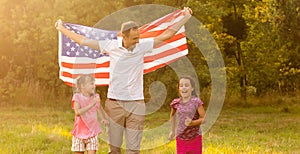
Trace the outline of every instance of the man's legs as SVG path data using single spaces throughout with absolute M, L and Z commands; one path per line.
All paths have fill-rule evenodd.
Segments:
M 107 117 L 109 121 L 108 132 L 108 137 L 110 149 L 110 154 L 121 154 L 121 148 L 123 139 L 123 135 L 125 120 L 125 113 L 123 107 L 116 101 L 114 101 L 107 99 L 105 103 L 105 110 L 108 117 Z
M 127 102 L 125 105 L 125 109 L 127 113 L 126 116 L 126 127 L 125 131 L 126 147 L 126 154 L 139 154 L 140 152 L 140 143 L 142 139 L 142 136 L 144 124 L 145 109 L 145 105 L 144 101 L 130 101 L 132 102 Z

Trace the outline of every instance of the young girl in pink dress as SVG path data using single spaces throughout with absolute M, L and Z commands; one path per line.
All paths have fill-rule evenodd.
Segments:
M 89 75 L 81 75 L 77 80 L 76 84 L 77 92 L 73 95 L 72 102 L 72 108 L 74 109 L 75 115 L 74 126 L 72 132 L 73 137 L 72 138 L 72 146 L 71 150 L 76 154 L 78 153 L 83 154 L 87 150 L 89 154 L 95 154 L 98 149 L 98 136 L 102 131 L 98 119 L 97 113 L 98 111 L 103 123 L 105 125 L 109 124 L 105 119 L 102 111 L 100 105 L 100 98 L 99 94 L 94 94 L 95 88 L 95 80 L 93 76 Z
M 176 135 L 176 154 L 202 154 L 202 134 L 200 126 L 204 121 L 205 113 L 203 106 L 203 102 L 197 96 L 195 92 L 195 84 L 194 80 L 190 77 L 184 77 L 179 80 L 178 90 L 179 88 L 179 93 L 180 97 L 173 100 L 171 104 L 171 111 L 170 115 L 171 123 L 171 131 L 169 135 L 169 139 L 172 140 L 175 135 L 176 117 L 174 116 L 176 112 L 177 114 L 178 122 L 177 126 Z

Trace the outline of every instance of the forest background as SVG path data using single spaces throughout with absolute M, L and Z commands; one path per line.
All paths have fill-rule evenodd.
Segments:
M 193 16 L 207 28 L 216 41 L 224 59 L 227 83 L 225 104 L 238 105 L 245 105 L 253 103 L 249 98 L 257 98 L 256 104 L 260 103 L 259 99 L 268 98 L 278 98 L 277 102 L 284 102 L 284 97 L 288 98 L 295 97 L 299 94 L 300 78 L 300 54 L 299 50 L 300 44 L 300 2 L 292 0 L 225 0 L 221 1 L 215 0 L 206 1 L 202 0 L 131 0 L 109 1 L 100 0 L 96 1 L 88 0 L 84 2 L 76 0 L 72 1 L 52 0 L 47 1 L 27 0 L 0 0 L 0 7 L 0 47 L 0 66 L 0 102 L 5 103 L 21 102 L 27 104 L 44 101 L 61 103 L 61 99 L 70 98 L 73 92 L 71 88 L 65 85 L 58 77 L 59 70 L 58 61 L 58 36 L 54 24 L 57 19 L 61 19 L 66 22 L 75 23 L 92 27 L 101 19 L 121 9 L 142 4 L 157 4 L 180 8 L 187 6 L 191 7 L 194 12 Z M 211 85 L 210 73 L 205 58 L 192 41 L 188 41 L 189 53 L 187 57 L 195 69 L 199 81 L 201 97 L 205 100 L 209 100 Z M 177 95 L 176 91 L 178 78 L 172 69 L 167 66 L 149 74 L 145 75 L 145 99 L 151 97 L 148 91 L 149 85 L 154 81 L 160 81 L 165 84 L 168 93 L 164 107 L 168 107 L 168 103 Z M 98 92 L 101 94 L 103 100 L 106 96 L 107 86 L 98 87 Z M 180 66 L 180 60 L 175 63 Z M 299 102 L 296 100 L 291 103 Z

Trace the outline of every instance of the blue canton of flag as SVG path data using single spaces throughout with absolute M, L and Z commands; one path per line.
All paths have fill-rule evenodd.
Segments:
M 95 59 L 99 58 L 103 56 L 108 56 L 106 55 L 101 53 L 100 51 L 92 49 L 86 46 L 81 46 L 75 42 L 64 35 L 62 35 L 62 44 L 63 42 L 62 51 L 62 56 L 75 57 L 86 57 L 90 58 Z M 108 40 L 117 39 L 117 37 L 118 31 L 111 31 L 103 30 L 85 26 L 68 23 L 64 23 L 64 26 L 68 29 L 73 32 L 84 36 L 87 38 L 94 40 L 103 40 L 110 39 Z

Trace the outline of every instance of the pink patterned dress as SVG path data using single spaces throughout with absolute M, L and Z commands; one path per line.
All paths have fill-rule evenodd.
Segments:
M 181 98 L 177 98 L 173 100 L 170 106 L 174 109 L 176 110 L 177 118 L 178 118 L 178 122 L 176 134 L 176 150 L 177 154 L 202 154 L 202 132 L 200 128 L 200 125 L 196 126 L 186 126 L 185 123 L 185 119 L 189 118 L 195 120 L 199 118 L 199 114 L 197 111 L 198 107 L 204 103 L 198 97 L 192 96 L 190 100 L 188 102 L 182 103 Z

